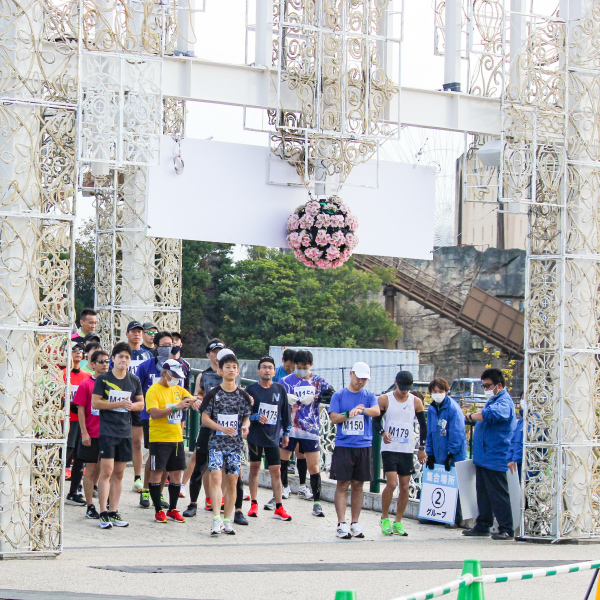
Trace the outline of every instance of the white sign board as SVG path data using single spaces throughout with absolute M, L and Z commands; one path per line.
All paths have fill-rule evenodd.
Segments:
M 305 187 L 269 184 L 269 148 L 263 147 L 184 138 L 181 145 L 181 155 L 185 163 L 184 171 L 178 176 L 174 170 L 172 137 L 163 136 L 161 148 L 161 165 L 149 168 L 147 231 L 148 236 L 278 247 L 286 247 L 286 222 L 296 208 L 309 200 Z M 339 194 L 359 221 L 357 253 L 432 260 L 435 187 L 435 176 L 428 168 L 392 162 L 379 162 L 378 188 L 344 186 Z M 294 175 L 299 183 L 301 177 Z
M 450 471 L 446 471 L 444 466 L 436 464 L 433 470 L 427 468 L 423 468 L 422 479 L 421 494 L 418 515 L 419 519 L 423 519 L 440 522 L 448 524 L 454 524 L 458 494 L 458 483 L 456 475 L 456 471 L 453 466 Z
M 461 507 L 463 519 L 469 519 L 476 518 L 479 513 L 477 504 L 475 475 L 476 471 L 473 460 L 465 460 L 455 464 L 461 500 Z

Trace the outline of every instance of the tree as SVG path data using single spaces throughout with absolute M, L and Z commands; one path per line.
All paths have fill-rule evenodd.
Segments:
M 241 261 L 235 265 L 229 285 L 219 296 L 223 314 L 222 334 L 238 353 L 245 358 L 255 358 L 267 353 L 269 345 L 296 345 L 338 347 L 372 347 L 395 341 L 401 332 L 378 302 L 367 299 L 369 293 L 381 290 L 382 281 L 379 276 L 358 271 L 350 263 L 334 270 L 318 271 L 305 267 L 290 254 L 275 250 L 253 253 L 257 258 Z
M 75 305 L 76 313 L 79 314 L 85 307 L 94 307 L 95 273 L 95 220 L 90 218 L 83 223 L 75 240 Z

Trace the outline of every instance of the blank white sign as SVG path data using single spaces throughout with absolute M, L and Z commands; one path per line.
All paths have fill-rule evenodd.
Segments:
M 276 247 L 286 247 L 286 222 L 293 211 L 309 199 L 305 187 L 269 184 L 269 151 L 266 147 L 235 144 L 204 140 L 184 139 L 181 145 L 181 155 L 186 165 L 181 175 L 176 174 L 173 161 L 174 142 L 169 136 L 163 136 L 161 147 L 161 165 L 149 168 L 147 232 L 149 236 Z M 338 193 L 359 221 L 357 253 L 423 259 L 432 259 L 435 188 L 435 176 L 427 168 L 382 161 L 379 167 L 379 187 L 375 189 L 346 186 Z M 300 178 L 286 164 L 292 177 L 300 184 Z

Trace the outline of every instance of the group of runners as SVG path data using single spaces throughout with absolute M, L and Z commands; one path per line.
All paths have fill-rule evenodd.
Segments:
M 205 350 L 212 365 L 198 378 L 193 394 L 188 391 L 191 367 L 181 356 L 181 335 L 156 329 L 151 323 L 130 322 L 127 328 L 127 341 L 116 344 L 109 352 L 99 347 L 84 348 L 81 343 L 93 333 L 83 328 L 73 336 L 73 362 L 70 372 L 76 421 L 71 423 L 69 442 L 75 460 L 67 503 L 86 506 L 86 518 L 99 520 L 100 529 L 129 526 L 119 513 L 123 474 L 129 460 L 134 466 L 133 491 L 140 493 L 140 508 L 153 507 L 156 523 L 183 522 L 197 515 L 200 490 L 205 489 L 204 509 L 213 513 L 210 535 L 235 534 L 234 525 L 248 525 L 248 519 L 259 517 L 258 482 L 263 457 L 271 477 L 273 497 L 264 507 L 278 520 L 292 521 L 282 502 L 292 495 L 288 480 L 289 460 L 295 451 L 300 486 L 298 495 L 312 502 L 312 516 L 321 517 L 320 404 L 326 401 L 331 422 L 337 428 L 329 478 L 337 481 L 334 501 L 337 518 L 336 536 L 345 539 L 365 537 L 359 522 L 365 482 L 373 480 L 373 428 L 383 435 L 382 461 L 387 483 L 382 495 L 381 533 L 408 536 L 402 520 L 409 496 L 409 479 L 415 471 L 415 447 L 419 463 L 445 462 L 447 470 L 466 453 L 464 421 L 460 407 L 448 396 L 447 381 L 436 378 L 430 386 L 435 410 L 451 410 L 434 424 L 428 439 L 427 418 L 422 399 L 412 392 L 412 373 L 400 370 L 395 379 L 395 390 L 378 397 L 365 387 L 370 378 L 370 368 L 364 361 L 353 364 L 348 387 L 335 391 L 326 380 L 313 372 L 313 357 L 309 350 L 285 350 L 282 366 L 276 369 L 273 357 L 267 355 L 258 361 L 257 381 L 243 389 L 238 384 L 240 372 L 237 356 L 219 339 L 210 340 Z M 183 436 L 183 425 L 191 410 L 201 413 L 201 425 L 193 453 L 187 462 Z M 250 465 L 249 475 L 250 507 L 246 516 L 243 511 L 242 461 L 246 439 Z M 82 496 L 78 491 L 76 463 L 86 466 Z M 392 524 L 389 511 L 395 489 L 399 490 L 395 520 Z M 82 377 L 81 359 L 87 350 L 89 377 Z M 180 513 L 178 502 L 189 493 L 189 505 Z M 346 519 L 348 490 L 351 494 L 350 525 Z M 439 438 L 443 440 L 443 455 L 434 455 L 434 446 L 440 448 Z M 150 452 L 144 469 L 142 445 Z M 99 511 L 93 504 L 97 493 Z

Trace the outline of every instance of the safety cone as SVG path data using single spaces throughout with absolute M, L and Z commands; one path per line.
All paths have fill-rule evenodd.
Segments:
M 353 590 L 337 590 L 336 593 L 335 600 L 356 600 L 356 592 Z
M 462 588 L 459 591 L 457 600 L 484 600 L 485 596 L 484 595 L 483 583 L 478 582 Z M 462 575 L 469 574 L 473 575 L 474 577 L 478 577 L 482 575 L 481 564 L 479 560 L 465 560 L 463 566 Z

